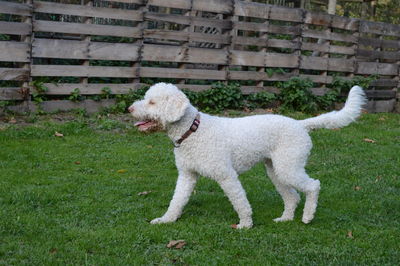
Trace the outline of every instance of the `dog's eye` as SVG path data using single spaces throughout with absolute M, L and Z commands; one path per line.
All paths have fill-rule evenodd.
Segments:
M 156 103 L 152 100 L 151 99 L 148 103 L 148 104 L 153 105 Z

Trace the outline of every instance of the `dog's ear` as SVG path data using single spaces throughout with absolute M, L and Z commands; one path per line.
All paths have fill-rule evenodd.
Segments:
M 189 105 L 189 101 L 187 97 L 182 93 L 181 93 L 171 96 L 168 97 L 166 109 L 166 120 L 168 123 L 172 123 L 178 121 L 185 113 L 185 112 Z

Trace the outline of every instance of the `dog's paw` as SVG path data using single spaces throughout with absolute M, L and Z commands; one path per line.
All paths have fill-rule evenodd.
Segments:
M 279 222 L 292 221 L 293 219 L 293 217 L 287 217 L 281 216 L 283 217 L 279 217 L 272 220 L 275 222 Z
M 313 216 L 309 217 L 304 217 L 303 215 L 302 221 L 304 224 L 308 224 L 312 221 L 314 217 Z
M 174 220 L 167 219 L 163 217 L 159 217 L 159 218 L 154 219 L 149 223 L 154 224 L 161 224 L 174 222 Z

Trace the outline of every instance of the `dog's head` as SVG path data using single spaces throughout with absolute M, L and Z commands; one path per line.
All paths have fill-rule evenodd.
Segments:
M 162 83 L 158 83 L 150 87 L 150 88 L 146 93 L 143 100 L 134 102 L 128 109 L 132 116 L 139 121 L 135 124 L 139 129 L 140 131 L 147 132 L 162 130 L 164 130 L 168 124 L 178 121 L 184 115 L 186 110 L 189 106 L 189 101 L 185 94 L 172 84 Z

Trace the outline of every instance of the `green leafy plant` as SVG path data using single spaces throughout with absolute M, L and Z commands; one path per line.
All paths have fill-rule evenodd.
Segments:
M 33 100 L 36 104 L 40 104 L 42 102 L 46 99 L 45 93 L 50 89 L 44 85 L 44 81 L 39 80 L 35 80 L 31 82 L 31 85 L 33 88 L 32 94 Z
M 259 92 L 255 93 L 245 96 L 246 102 L 246 107 L 251 108 L 249 109 L 262 108 L 268 108 L 271 103 L 272 102 L 277 99 L 276 94 L 264 91 L 263 92 Z
M 113 113 L 121 113 L 126 112 L 127 108 L 135 101 L 142 99 L 149 88 L 149 86 L 144 86 L 136 90 L 132 90 L 132 89 L 126 94 L 116 95 L 116 104 L 113 105 L 105 110 L 106 111 Z
M 109 87 L 103 87 L 101 90 L 101 98 L 103 99 L 107 99 L 111 98 L 112 91 L 111 90 Z
M 221 82 L 217 82 L 219 83 L 214 84 L 211 89 L 200 92 L 198 102 L 199 107 L 204 111 L 214 113 L 223 111 L 225 109 L 238 109 L 242 107 L 244 98 L 241 91 L 240 87 L 238 83 L 225 84 Z
M 79 88 L 75 88 L 71 93 L 68 99 L 72 101 L 77 102 L 82 100 L 82 96 L 81 96 Z
M 318 108 L 317 102 L 315 97 L 312 93 L 310 89 L 315 85 L 310 79 L 305 79 L 297 77 L 293 77 L 287 81 L 279 83 L 278 86 L 280 88 L 281 92 L 278 99 L 282 102 L 280 107 L 282 111 L 299 111 L 309 113 L 315 112 Z

